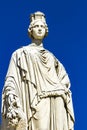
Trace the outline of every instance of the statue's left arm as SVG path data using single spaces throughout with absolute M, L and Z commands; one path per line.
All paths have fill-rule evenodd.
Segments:
M 65 89 L 65 93 L 62 95 L 61 96 L 63 97 L 66 104 L 66 108 L 68 117 L 68 122 L 69 130 L 73 130 L 75 118 L 74 120 L 74 117 L 73 105 L 72 100 L 72 94 L 70 90 L 70 84 L 71 86 L 70 81 L 70 80 L 66 71 L 63 65 L 61 64 L 63 63 L 59 63 L 61 62 L 56 59 L 55 62 L 55 67 L 57 74 L 59 80 L 61 84 L 64 88 Z

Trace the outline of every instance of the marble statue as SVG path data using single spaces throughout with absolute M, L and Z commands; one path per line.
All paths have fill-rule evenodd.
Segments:
M 6 77 L 2 95 L 2 130 L 73 130 L 74 128 L 74 114 L 73 110 L 72 97 L 70 89 L 70 81 L 65 69 L 61 62 L 49 51 L 44 48 L 42 43 L 43 39 L 47 36 L 48 32 L 48 26 L 47 26 L 45 17 L 44 13 L 38 11 L 33 14 L 31 14 L 30 19 L 30 24 L 28 30 L 29 35 L 32 41 L 29 45 L 23 47 L 13 52 Z

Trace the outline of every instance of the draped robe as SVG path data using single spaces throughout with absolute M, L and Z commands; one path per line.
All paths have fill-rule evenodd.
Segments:
M 36 130 L 35 125 L 35 120 L 38 120 L 36 116 L 37 116 L 37 109 L 40 103 L 45 101 L 47 101 L 47 103 L 41 106 L 44 107 L 46 106 L 43 106 L 50 102 L 51 105 L 47 105 L 47 110 L 50 106 L 51 110 L 52 110 L 56 103 L 52 105 L 55 101 L 53 100 L 60 98 L 61 98 L 64 103 L 64 108 L 66 112 L 67 128 L 65 129 L 59 129 L 61 130 L 73 130 L 74 122 L 74 115 L 72 101 L 72 97 L 70 89 L 70 83 L 69 78 L 63 66 L 59 61 L 52 53 L 45 49 L 44 49 L 42 45 L 38 46 L 37 46 L 32 43 L 32 44 L 29 45 L 21 48 L 15 51 L 12 55 L 10 63 L 6 77 L 5 84 L 3 89 L 2 100 L 2 124 L 3 130 L 16 130 L 16 128 L 7 128 L 7 120 L 6 115 L 7 111 L 7 107 L 5 103 L 6 96 L 10 94 L 17 96 L 20 102 L 22 109 L 26 116 L 27 120 L 27 126 L 26 130 Z M 58 129 L 53 127 L 54 128 L 51 128 L 51 124 L 53 126 L 52 122 L 55 122 L 55 120 L 52 118 L 51 120 L 54 120 L 54 121 L 51 121 L 50 127 L 47 130 L 60 130 Z M 63 96 L 60 95 L 64 94 L 64 92 L 66 96 L 66 100 L 61 97 Z M 40 108 L 44 111 L 45 108 Z M 57 111 L 58 107 L 54 110 Z M 50 119 L 50 117 L 49 116 L 49 121 Z M 36 129 L 39 130 L 39 128 Z M 51 100 L 49 101 L 46 100 Z M 61 103 L 60 106 L 61 108 Z M 56 125 L 55 123 L 53 124 Z

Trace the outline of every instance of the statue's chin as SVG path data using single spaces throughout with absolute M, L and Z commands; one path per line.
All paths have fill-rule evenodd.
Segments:
M 34 36 L 33 35 L 34 39 L 39 40 L 41 40 L 45 37 L 41 34 L 36 35 L 38 36 Z

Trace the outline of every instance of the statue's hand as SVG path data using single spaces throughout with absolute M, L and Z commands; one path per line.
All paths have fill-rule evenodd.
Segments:
M 8 123 L 8 127 L 12 126 L 13 127 L 18 126 L 20 121 L 22 121 L 26 124 L 24 125 L 28 124 L 26 122 L 26 116 L 22 109 L 20 108 L 11 108 L 10 106 L 8 113 L 7 112 Z
M 8 109 L 7 115 L 8 123 L 8 127 L 12 126 L 16 126 L 18 123 L 19 119 L 18 114 L 18 110 L 16 108 L 10 107 Z
M 16 95 L 10 94 L 9 94 L 6 100 L 8 105 L 7 108 L 7 115 L 6 116 L 8 120 L 8 127 L 13 126 L 17 126 L 20 119 L 23 118 L 25 119 L 24 112 L 22 111 L 22 107 L 21 107 L 19 99 Z

